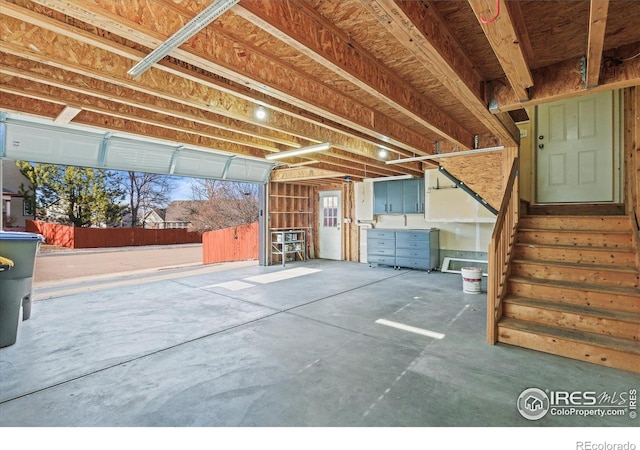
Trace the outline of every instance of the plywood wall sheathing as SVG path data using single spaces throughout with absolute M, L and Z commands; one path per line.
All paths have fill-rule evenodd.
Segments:
M 440 160 L 440 163 L 447 171 L 460 180 L 486 200 L 491 206 L 497 209 L 501 206 L 504 186 L 503 185 L 505 179 L 503 165 L 503 152 L 494 152 L 468 156 L 444 158 Z

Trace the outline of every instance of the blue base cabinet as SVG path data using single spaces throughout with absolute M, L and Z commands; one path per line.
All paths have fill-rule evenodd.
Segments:
M 423 230 L 392 230 L 372 229 L 367 231 L 367 260 L 370 266 L 377 264 L 387 265 L 396 268 L 409 268 L 430 271 L 438 268 L 439 262 L 439 230 L 435 229 Z

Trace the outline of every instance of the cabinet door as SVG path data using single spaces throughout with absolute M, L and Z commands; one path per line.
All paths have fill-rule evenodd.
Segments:
M 403 214 L 403 180 L 395 180 L 386 182 L 387 188 L 388 208 L 387 213 L 392 214 Z
M 387 213 L 388 204 L 387 193 L 387 182 L 373 182 L 374 202 L 374 214 L 383 214 Z
M 419 190 L 418 185 L 420 180 L 416 179 L 412 179 L 403 181 L 404 201 L 403 203 L 404 205 L 403 209 L 405 214 L 410 214 L 419 212 L 420 205 L 418 195 Z
M 411 179 L 403 181 L 404 201 L 403 203 L 404 207 L 403 209 L 405 214 L 414 214 L 424 213 L 424 179 Z
M 418 180 L 418 212 L 420 213 L 424 213 L 425 211 L 424 207 L 425 205 L 425 182 L 424 178 Z

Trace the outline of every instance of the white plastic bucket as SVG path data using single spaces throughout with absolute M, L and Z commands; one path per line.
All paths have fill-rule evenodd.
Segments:
M 461 272 L 463 280 L 463 292 L 471 294 L 479 294 L 481 291 L 481 284 L 482 272 L 481 268 L 475 267 L 461 267 Z

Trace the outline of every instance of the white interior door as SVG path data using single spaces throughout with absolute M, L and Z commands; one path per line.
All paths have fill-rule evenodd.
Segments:
M 613 171 L 613 92 L 609 91 L 569 100 L 538 106 L 538 129 L 536 139 L 537 177 L 537 203 L 576 203 L 609 202 L 614 200 Z
M 341 229 L 342 217 L 341 207 L 342 199 L 341 191 L 320 191 L 319 216 L 320 220 L 319 229 L 319 257 L 323 259 L 342 260 L 342 233 Z

